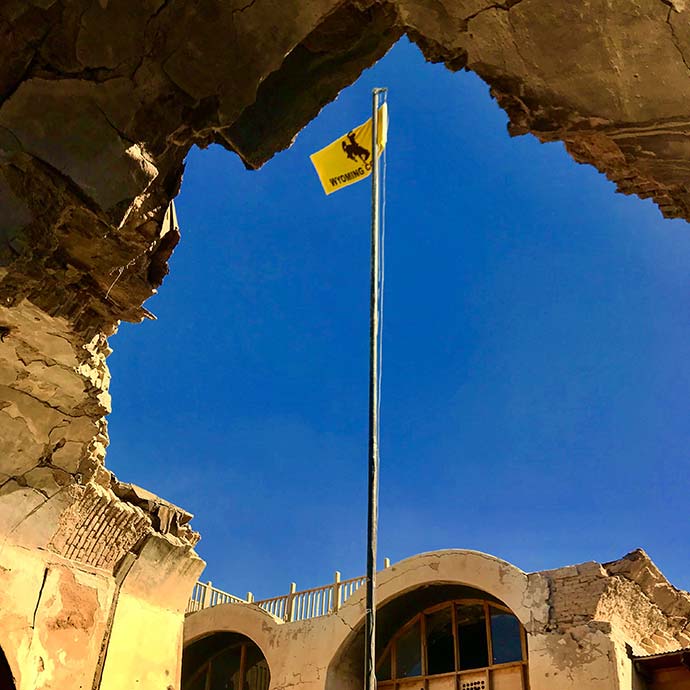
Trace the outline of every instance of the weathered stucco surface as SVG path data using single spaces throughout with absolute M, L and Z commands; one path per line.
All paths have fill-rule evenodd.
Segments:
M 361 589 L 334 614 L 299 622 L 283 623 L 255 605 L 229 604 L 212 607 L 190 615 L 185 622 L 185 645 L 213 632 L 225 631 L 242 633 L 256 643 L 264 653 L 270 669 L 272 690 L 284 690 L 292 686 L 303 690 L 354 690 L 361 687 L 362 674 L 357 667 L 362 657 L 362 632 L 365 614 L 365 591 Z M 500 599 L 510 606 L 526 627 L 542 629 L 548 619 L 548 590 L 545 581 L 539 575 L 529 576 L 507 562 L 479 552 L 460 550 L 450 550 L 422 554 L 396 564 L 380 572 L 377 577 L 377 599 L 380 610 L 403 595 L 433 585 L 455 585 L 480 589 Z
M 130 553 L 113 572 L 61 557 L 52 551 L 4 544 L 0 549 L 0 633 L 3 648 L 19 690 L 101 688 L 105 690 L 179 687 L 179 658 L 182 642 L 182 621 L 189 590 L 201 571 L 203 564 L 188 547 L 184 551 L 167 536 L 150 535 L 137 555 Z
M 509 115 L 511 134 L 532 133 L 544 141 L 562 140 L 575 160 L 593 164 L 624 192 L 652 198 L 666 216 L 689 218 L 690 124 L 690 9 L 684 0 L 589 0 L 585 2 L 454 0 L 213 0 L 202 3 L 185 0 L 8 0 L 0 4 L 0 370 L 0 565 L 0 588 L 10 576 L 2 559 L 37 552 L 42 559 L 60 558 L 78 573 L 91 567 L 110 580 L 97 597 L 103 607 L 113 586 L 121 613 L 109 615 L 92 687 L 108 676 L 107 644 L 132 652 L 134 643 L 117 637 L 112 621 L 136 620 L 127 589 L 118 579 L 131 558 L 142 560 L 148 541 L 166 539 L 179 565 L 170 577 L 191 583 L 201 566 L 192 549 L 196 540 L 187 513 L 137 489 L 120 484 L 105 467 L 106 416 L 110 409 L 107 340 L 122 319 L 135 322 L 151 316 L 142 305 L 161 284 L 180 234 L 169 203 L 179 190 L 185 156 L 191 146 L 217 143 L 237 153 L 250 168 L 259 166 L 284 147 L 317 112 L 406 33 L 431 61 L 444 62 L 451 70 L 472 69 L 491 85 L 493 95 Z M 60 683 L 33 669 L 23 688 L 60 687 Z M 151 609 L 178 610 L 174 596 Z M 0 616 L 20 615 L 21 605 L 9 603 Z M 150 679 L 137 679 L 140 687 L 159 687 L 154 670 Z M 634 621 L 617 621 L 618 628 L 634 629 Z M 600 606 L 612 605 L 614 594 L 609 592 Z M 138 592 L 146 609 L 151 593 Z M 630 587 L 620 574 L 620 593 Z M 46 669 L 56 660 L 41 656 Z
M 592 562 L 541 573 L 549 581 L 551 614 L 549 624 L 541 634 L 533 635 L 530 641 L 530 660 L 531 672 L 544 688 L 553 687 L 628 689 L 632 687 L 633 670 L 630 655 L 669 651 L 687 646 L 690 629 L 690 595 L 673 587 L 644 552 L 638 549 L 618 561 L 602 564 Z
M 378 604 L 385 618 L 386 606 L 406 596 L 405 611 L 398 619 L 401 625 L 420 611 L 414 598 L 433 587 L 464 586 L 487 593 L 508 605 L 526 628 L 528 644 L 529 681 L 531 690 L 631 690 L 634 672 L 630 654 L 666 651 L 683 647 L 690 628 L 690 594 L 674 589 L 643 551 L 638 550 L 613 563 L 602 565 L 594 562 L 528 575 L 505 561 L 473 551 L 449 550 L 415 556 L 380 572 L 377 577 Z M 283 690 L 294 687 L 303 690 L 356 690 L 362 683 L 363 628 L 365 615 L 364 590 L 360 590 L 335 613 L 306 621 L 282 622 L 254 604 L 224 604 L 193 613 L 185 620 L 185 646 L 216 632 L 238 632 L 250 638 L 263 652 L 271 672 L 271 690 Z

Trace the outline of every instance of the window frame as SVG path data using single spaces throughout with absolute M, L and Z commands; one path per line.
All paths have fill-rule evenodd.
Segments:
M 377 658 L 376 669 L 377 674 L 387 654 L 390 654 L 391 679 L 378 681 L 378 686 L 384 688 L 395 688 L 397 684 L 412 681 L 458 676 L 485 671 L 521 666 L 524 674 L 528 665 L 526 632 L 524 626 L 510 609 L 504 605 L 487 599 L 475 598 L 462 598 L 443 602 L 427 608 L 418 613 L 396 631 Z M 485 631 L 489 664 L 475 669 L 460 669 L 461 653 L 459 647 L 457 624 L 457 609 L 458 605 L 481 605 L 484 611 Z M 428 657 L 426 627 L 426 616 L 450 607 L 453 635 L 454 659 L 455 670 L 433 675 L 428 674 Z M 491 627 L 491 608 L 511 615 L 518 619 L 522 660 L 494 664 L 492 632 Z M 421 663 L 422 675 L 397 677 L 397 640 L 415 625 L 420 625 L 421 649 Z
M 251 640 L 245 639 L 234 645 L 229 645 L 221 649 L 209 657 L 200 666 L 187 680 L 181 688 L 192 686 L 201 676 L 205 676 L 204 690 L 211 690 L 211 670 L 213 661 L 229 651 L 232 648 L 240 650 L 240 664 L 238 672 L 240 683 L 240 689 L 244 687 L 247 671 L 247 656 L 249 646 L 255 646 L 260 651 L 264 661 L 267 661 L 262 650 Z

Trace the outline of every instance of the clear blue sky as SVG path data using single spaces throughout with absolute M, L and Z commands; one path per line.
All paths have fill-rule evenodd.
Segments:
M 508 138 L 505 117 L 477 76 L 426 64 L 418 50 L 404 39 L 379 64 L 365 73 L 260 172 L 246 172 L 236 156 L 217 147 L 191 151 L 177 208 L 183 236 L 160 294 L 147 303 L 159 321 L 123 326 L 113 339 L 109 469 L 195 513 L 194 525 L 203 535 L 197 551 L 209 564 L 203 577 L 240 596 L 250 589 L 260 598 L 285 592 L 293 579 L 302 588 L 327 583 L 338 568 L 346 578 L 365 573 L 369 237 L 369 186 L 365 181 L 326 198 L 307 156 L 369 117 L 371 86 L 390 88 L 380 536 L 380 555 L 396 560 L 427 550 L 460 546 L 492 553 L 529 571 L 591 560 L 610 561 L 641 545 L 675 585 L 690 589 L 687 548 L 690 363 L 690 232 L 685 222 L 664 220 L 651 202 L 614 194 L 614 186 L 592 168 L 575 164 L 560 144 L 541 145 L 534 137 Z

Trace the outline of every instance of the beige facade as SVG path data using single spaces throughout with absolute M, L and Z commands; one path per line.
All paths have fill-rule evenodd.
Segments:
M 443 609 L 446 601 L 460 607 L 464 601 L 486 600 L 500 612 L 503 604 L 521 623 L 526 645 L 524 659 L 490 659 L 484 667 L 434 675 L 421 660 L 420 672 L 379 683 L 380 687 L 398 690 L 483 688 L 492 690 L 630 690 L 646 687 L 633 662 L 633 656 L 679 649 L 690 642 L 690 595 L 671 586 L 643 551 L 636 551 L 618 561 L 606 564 L 588 563 L 556 570 L 527 574 L 506 562 L 478 552 L 455 550 L 418 555 L 387 568 L 378 574 L 379 628 L 378 648 L 381 656 L 400 630 L 421 613 Z M 360 589 L 335 612 L 306 620 L 287 622 L 270 614 L 256 604 L 219 604 L 188 615 L 185 625 L 185 659 L 197 643 L 223 633 L 237 633 L 255 644 L 262 652 L 270 671 L 270 690 L 354 690 L 362 687 L 363 661 L 364 588 Z M 183 690 L 191 687 L 195 669 L 190 667 L 183 683 Z M 217 690 L 210 673 L 208 690 Z M 425 655 L 422 639 L 419 659 Z
M 100 688 L 112 690 L 129 690 L 134 687 L 167 689 L 179 687 L 179 663 L 182 641 L 183 613 L 191 584 L 201 570 L 202 562 L 178 551 L 179 547 L 164 536 L 152 535 L 137 554 L 128 558 L 114 573 L 66 559 L 48 550 L 4 544 L 0 551 L 0 644 L 9 665 L 17 690 L 63 690 Z

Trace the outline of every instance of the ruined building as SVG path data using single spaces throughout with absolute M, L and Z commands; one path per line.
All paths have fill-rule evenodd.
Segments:
M 690 645 L 690 595 L 671 586 L 643 551 L 636 551 L 613 563 L 588 563 L 528 575 L 506 562 L 479 552 L 453 550 L 421 554 L 386 568 L 378 574 L 377 672 L 378 688 L 396 690 L 558 690 L 680 690 L 690 687 L 690 670 L 682 650 Z M 364 577 L 342 582 L 337 576 L 332 584 L 251 604 L 200 584 L 195 588 L 185 626 L 182 690 L 220 689 L 226 679 L 248 690 L 276 690 L 292 687 L 314 690 L 355 690 L 362 687 L 364 648 Z
M 356 595 L 337 612 L 310 620 L 280 623 L 257 606 L 237 606 L 227 618 L 222 606 L 183 617 L 190 593 L 202 569 L 188 513 L 138 488 L 122 484 L 106 468 L 108 395 L 107 340 L 121 320 L 136 322 L 149 316 L 142 303 L 161 285 L 180 232 L 169 204 L 179 189 L 184 159 L 191 145 L 221 144 L 255 168 L 286 147 L 302 127 L 404 34 L 416 43 L 429 61 L 477 72 L 508 115 L 512 135 L 531 133 L 543 141 L 562 141 L 575 161 L 594 165 L 624 193 L 652 199 L 667 218 L 689 218 L 690 9 L 684 0 L 509 0 L 502 4 L 478 0 L 119 0 L 4 0 L 0 8 L 0 376 L 0 684 L 25 690 L 179 690 L 182 643 L 219 630 L 248 637 L 226 642 L 245 659 L 245 681 L 260 682 L 260 670 L 247 681 L 248 661 L 260 648 L 275 687 L 350 687 L 355 679 L 359 605 Z M 380 577 L 389 629 L 390 678 L 381 687 L 412 688 L 396 666 L 406 626 L 429 626 L 434 607 L 456 621 L 468 599 L 478 601 L 487 623 L 486 654 L 497 645 L 490 624 L 493 610 L 521 640 L 521 659 L 509 654 L 533 690 L 596 688 L 644 687 L 683 674 L 684 648 L 688 616 L 686 596 L 674 590 L 640 553 L 615 563 L 527 575 L 485 556 L 452 554 L 421 557 L 419 570 L 399 563 Z M 446 640 L 443 665 L 452 678 L 463 678 L 463 645 L 456 632 Z M 490 667 L 466 687 L 514 688 Z M 425 673 L 432 661 L 423 654 L 418 661 Z M 444 685 L 429 677 L 430 689 Z

